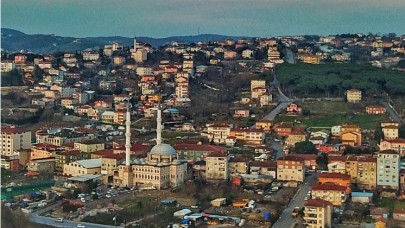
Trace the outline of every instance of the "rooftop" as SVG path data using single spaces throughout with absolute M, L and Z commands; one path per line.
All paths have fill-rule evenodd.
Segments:
M 313 191 L 319 190 L 324 191 L 341 191 L 345 192 L 347 188 L 347 187 L 342 186 L 334 184 L 320 184 L 322 185 L 317 184 L 319 185 L 314 185 L 312 188 Z
M 102 163 L 100 158 L 96 159 L 88 159 L 76 161 L 78 163 L 85 168 L 94 168 L 101 167 L 101 165 Z
M 305 206 L 312 207 L 325 207 L 329 205 L 331 206 L 332 204 L 328 201 L 320 199 L 309 199 L 305 204 Z
M 346 179 L 350 179 L 350 175 L 338 173 L 324 173 L 320 174 L 319 178 L 331 178 Z

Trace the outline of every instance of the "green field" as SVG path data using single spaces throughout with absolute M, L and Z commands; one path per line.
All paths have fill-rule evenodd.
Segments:
M 375 115 L 361 114 L 355 115 L 349 118 L 343 114 L 331 114 L 329 115 L 325 115 L 319 116 L 321 115 L 303 116 L 278 116 L 275 120 L 275 122 L 296 122 L 301 125 L 307 128 L 310 127 L 325 128 L 329 128 L 336 125 L 346 124 L 354 124 L 358 125 L 363 129 L 374 129 L 380 122 L 385 121 L 390 119 L 387 115 Z
M 335 63 L 331 63 L 315 65 L 299 63 L 297 64 L 284 64 L 280 65 L 277 71 L 277 79 L 280 81 L 282 90 L 300 97 L 318 95 L 338 97 L 344 95 L 345 90 L 353 88 L 359 89 L 363 91 L 365 95 L 381 95 L 384 90 L 392 95 L 404 96 L 405 92 L 405 72 L 401 72 L 388 69 L 382 69 L 373 67 L 369 64 L 363 64 L 347 63 L 343 64 Z

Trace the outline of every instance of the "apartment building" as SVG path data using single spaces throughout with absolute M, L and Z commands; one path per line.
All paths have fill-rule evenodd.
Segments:
M 357 183 L 358 187 L 362 189 L 371 190 L 375 189 L 377 185 L 377 158 L 371 157 L 360 157 L 358 160 L 358 166 Z
M 248 171 L 249 166 L 248 165 L 249 159 L 246 158 L 241 156 L 237 156 L 239 157 L 230 158 L 229 163 L 229 173 L 230 177 L 234 177 L 239 175 L 242 174 L 246 174 Z
M 209 154 L 206 159 L 206 177 L 207 179 L 218 180 L 227 180 L 229 177 L 229 154 L 225 153 L 214 152 Z
M 398 189 L 399 187 L 399 182 L 400 160 L 400 156 L 398 152 L 394 150 L 383 150 L 385 151 L 380 151 L 377 156 L 377 185 L 382 188 L 385 189 Z
M 28 171 L 27 175 L 30 176 L 37 176 L 45 174 L 53 174 L 55 170 L 55 158 L 53 157 L 51 158 L 46 158 L 34 159 L 30 160 L 27 166 L 27 171 Z
M 335 184 L 330 183 L 326 184 L 313 185 L 312 190 L 311 198 L 314 199 L 321 199 L 327 201 L 331 203 L 335 206 L 341 206 L 344 201 L 345 203 L 346 199 L 346 189 L 348 189 L 344 186 L 342 186 Z
M 265 138 L 265 134 L 263 130 L 261 129 L 253 129 L 250 128 L 246 129 L 232 129 L 230 132 L 229 136 L 234 137 L 238 140 L 245 142 L 246 144 L 255 145 L 259 145 L 263 143 Z
M 331 223 L 332 221 L 332 205 L 330 202 L 320 199 L 310 199 L 305 203 L 304 207 L 304 219 L 306 227 L 311 228 L 321 228 L 332 227 Z
M 100 174 L 101 172 L 101 159 L 88 159 L 84 160 L 80 160 L 66 164 L 64 165 L 63 170 L 63 175 L 68 176 L 77 176 L 89 174 Z
M 14 126 L 11 126 L 7 127 L 2 127 L 1 130 L 0 146 L 1 154 L 4 155 L 11 155 L 17 152 L 18 150 L 23 149 L 30 149 L 31 147 L 31 132 L 27 131 L 22 128 Z
M 277 161 L 277 179 L 281 181 L 291 181 L 300 183 L 304 181 L 305 170 L 304 159 L 296 156 L 291 155 L 287 155 L 287 156 L 282 157 L 278 160 Z
M 207 129 L 206 131 L 206 135 L 209 139 L 209 140 L 214 142 L 215 143 L 226 143 L 226 139 L 230 136 L 230 131 L 231 131 L 233 124 L 219 123 L 217 124 L 208 124 L 206 125 Z
M 403 156 L 405 155 L 405 139 L 401 138 L 397 138 L 399 139 L 388 140 L 384 140 L 380 142 L 379 146 L 380 150 L 394 150 L 398 152 L 399 152 L 400 155 Z

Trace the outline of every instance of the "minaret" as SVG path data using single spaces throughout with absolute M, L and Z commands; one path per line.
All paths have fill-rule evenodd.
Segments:
M 159 104 L 157 112 L 157 130 L 156 128 L 157 136 L 156 141 L 157 145 L 163 144 L 162 143 L 162 135 L 161 137 L 162 131 L 162 122 L 161 109 L 160 104 Z
M 130 129 L 131 121 L 130 117 L 129 100 L 127 104 L 126 121 L 126 132 L 125 134 L 126 138 L 126 142 L 125 146 L 126 150 L 125 151 L 126 155 L 125 166 L 123 170 L 123 174 L 122 178 L 121 186 L 125 187 L 132 186 L 134 182 L 132 168 L 130 162 L 130 156 L 131 150 L 130 152 L 131 145 L 131 141 L 130 143 L 131 137 L 131 133 Z
M 131 122 L 130 115 L 129 104 L 129 100 L 127 104 L 126 121 L 126 134 L 125 132 L 126 140 L 126 145 L 125 143 L 126 152 L 125 150 L 126 155 L 126 159 L 125 164 L 126 166 L 130 166 L 130 153 L 131 144 L 130 139 L 131 141 L 131 132 L 130 128 Z

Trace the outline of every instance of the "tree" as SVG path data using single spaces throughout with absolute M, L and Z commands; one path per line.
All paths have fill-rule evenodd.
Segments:
M 322 154 L 316 157 L 316 162 L 319 168 L 325 170 L 327 170 L 328 160 L 328 155 L 326 153 L 322 153 Z
M 384 138 L 384 134 L 383 132 L 380 124 L 379 123 L 376 127 L 374 135 L 374 139 L 379 142 L 380 140 Z
M 316 154 L 317 152 L 317 150 L 314 144 L 310 141 L 301 141 L 303 142 L 298 142 L 295 144 L 294 151 L 295 153 L 306 154 Z
M 405 125 L 401 125 L 399 128 L 399 138 L 405 138 Z

